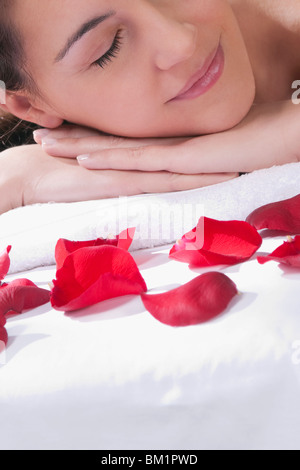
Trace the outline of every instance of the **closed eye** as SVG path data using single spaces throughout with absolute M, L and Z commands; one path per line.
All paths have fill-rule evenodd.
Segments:
M 103 70 L 107 64 L 108 65 L 113 59 L 117 57 L 117 55 L 121 49 L 122 41 L 121 31 L 119 30 L 116 35 L 112 44 L 112 45 L 108 51 L 101 57 L 92 64 L 101 67 Z

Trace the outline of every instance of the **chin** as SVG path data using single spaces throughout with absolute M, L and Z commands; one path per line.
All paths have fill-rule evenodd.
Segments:
M 206 116 L 208 118 L 201 128 L 201 133 L 214 133 L 226 131 L 238 125 L 247 115 L 254 104 L 255 92 L 255 85 L 245 91 L 239 96 L 236 96 L 234 100 L 230 100 L 226 103 L 225 101 L 222 103 L 217 111 L 213 111 Z

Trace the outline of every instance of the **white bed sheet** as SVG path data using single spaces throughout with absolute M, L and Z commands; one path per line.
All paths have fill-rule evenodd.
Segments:
M 217 319 L 207 324 L 178 329 L 162 325 L 146 312 L 139 297 L 129 297 L 111 300 L 72 315 L 56 312 L 48 305 L 9 320 L 7 327 L 10 340 L 0 371 L 0 449 L 57 449 L 142 450 L 251 449 L 300 449 L 300 349 L 299 272 L 287 267 L 284 271 L 274 261 L 262 266 L 254 259 L 249 262 L 222 270 L 236 283 L 242 295 L 233 301 L 230 309 Z M 168 259 L 168 247 L 139 250 L 133 253 L 149 288 L 158 291 L 170 289 L 191 279 L 204 270 L 189 270 L 187 265 Z M 45 267 L 9 277 L 28 277 L 43 287 L 54 277 L 55 267 Z M 260 252 L 269 252 L 279 245 L 283 239 L 265 239 Z

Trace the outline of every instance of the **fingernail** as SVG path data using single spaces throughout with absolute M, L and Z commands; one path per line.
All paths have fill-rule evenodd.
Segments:
M 82 154 L 84 155 L 80 155 L 77 157 L 77 161 L 80 162 L 88 160 L 90 157 L 90 155 L 88 154 Z
M 33 136 L 34 140 L 38 143 L 41 143 L 41 140 L 48 135 L 51 131 L 48 129 L 38 129 L 33 132 Z
M 47 135 L 52 131 L 48 129 L 38 129 L 33 132 L 33 135 L 38 137 L 41 138 L 45 137 Z
M 43 147 L 48 146 L 46 147 L 51 146 L 52 146 L 56 144 L 57 143 L 57 139 L 55 139 L 46 137 L 42 139 L 42 145 Z

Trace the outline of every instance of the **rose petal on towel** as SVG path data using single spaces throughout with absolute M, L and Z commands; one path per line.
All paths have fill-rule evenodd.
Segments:
M 147 287 L 131 254 L 123 249 L 114 246 L 104 245 L 103 246 L 82 248 L 73 252 L 66 258 L 62 268 L 57 271 L 56 276 L 56 280 L 53 281 L 54 287 L 51 294 L 51 302 L 53 307 L 58 310 L 65 311 L 71 311 L 78 310 L 111 298 L 127 295 L 138 295 L 147 290 Z
M 272 253 L 270 255 L 257 257 L 257 259 L 260 264 L 264 264 L 270 261 L 276 261 L 280 263 L 289 265 L 295 267 L 300 267 L 300 236 L 296 236 L 293 240 L 292 237 L 289 241 L 285 242 L 281 245 Z
M 233 281 L 222 273 L 216 272 L 210 272 L 199 276 L 184 285 L 165 293 L 159 294 L 142 294 L 141 297 L 145 307 L 153 317 L 165 324 L 172 326 L 188 326 L 206 322 L 221 314 L 228 306 L 230 302 L 238 293 L 237 288 Z
M 136 229 L 137 228 L 133 227 L 123 231 L 116 237 L 117 239 L 117 247 L 125 250 L 128 251 L 133 241 Z
M 0 314 L 0 355 L 2 351 L 1 344 L 1 340 L 6 346 L 8 339 L 8 337 L 6 329 L 4 328 L 6 324 L 6 320 L 5 316 Z
M 0 328 L 5 326 L 6 322 L 6 318 L 5 315 L 1 315 L 0 313 Z
M 62 239 L 58 240 L 55 250 L 55 256 L 57 268 L 58 270 L 62 267 L 67 256 L 77 250 L 86 247 L 91 247 L 107 245 L 114 246 L 121 248 L 128 251 L 132 243 L 136 228 L 130 228 L 123 231 L 118 235 L 111 238 L 103 239 L 105 238 L 99 238 L 94 240 L 86 241 L 71 241 L 66 239 Z
M 5 345 L 7 344 L 8 340 L 8 335 L 6 329 L 4 327 L 0 327 L 0 354 L 2 353 L 4 348 L 2 346 L 1 342 Z
M 265 205 L 252 212 L 246 219 L 248 223 L 249 223 L 258 230 L 267 229 L 286 232 L 290 234 L 300 234 L 300 194 L 292 198 L 285 200 Z
M 9 254 L 11 250 L 12 246 L 8 246 L 0 256 L 0 282 L 4 279 L 8 272 L 10 267 L 10 259 Z
M 20 314 L 27 310 L 33 309 L 49 302 L 50 300 L 50 291 L 38 287 L 32 282 L 26 279 L 18 279 L 7 284 L 3 284 L 0 288 L 0 317 L 11 313 Z
M 170 258 L 187 263 L 195 267 L 204 267 L 218 265 L 233 265 L 250 259 L 262 244 L 262 239 L 256 229 L 246 222 L 234 220 L 230 221 L 220 221 L 205 217 L 200 219 L 197 227 L 183 236 L 172 248 L 169 254 Z

